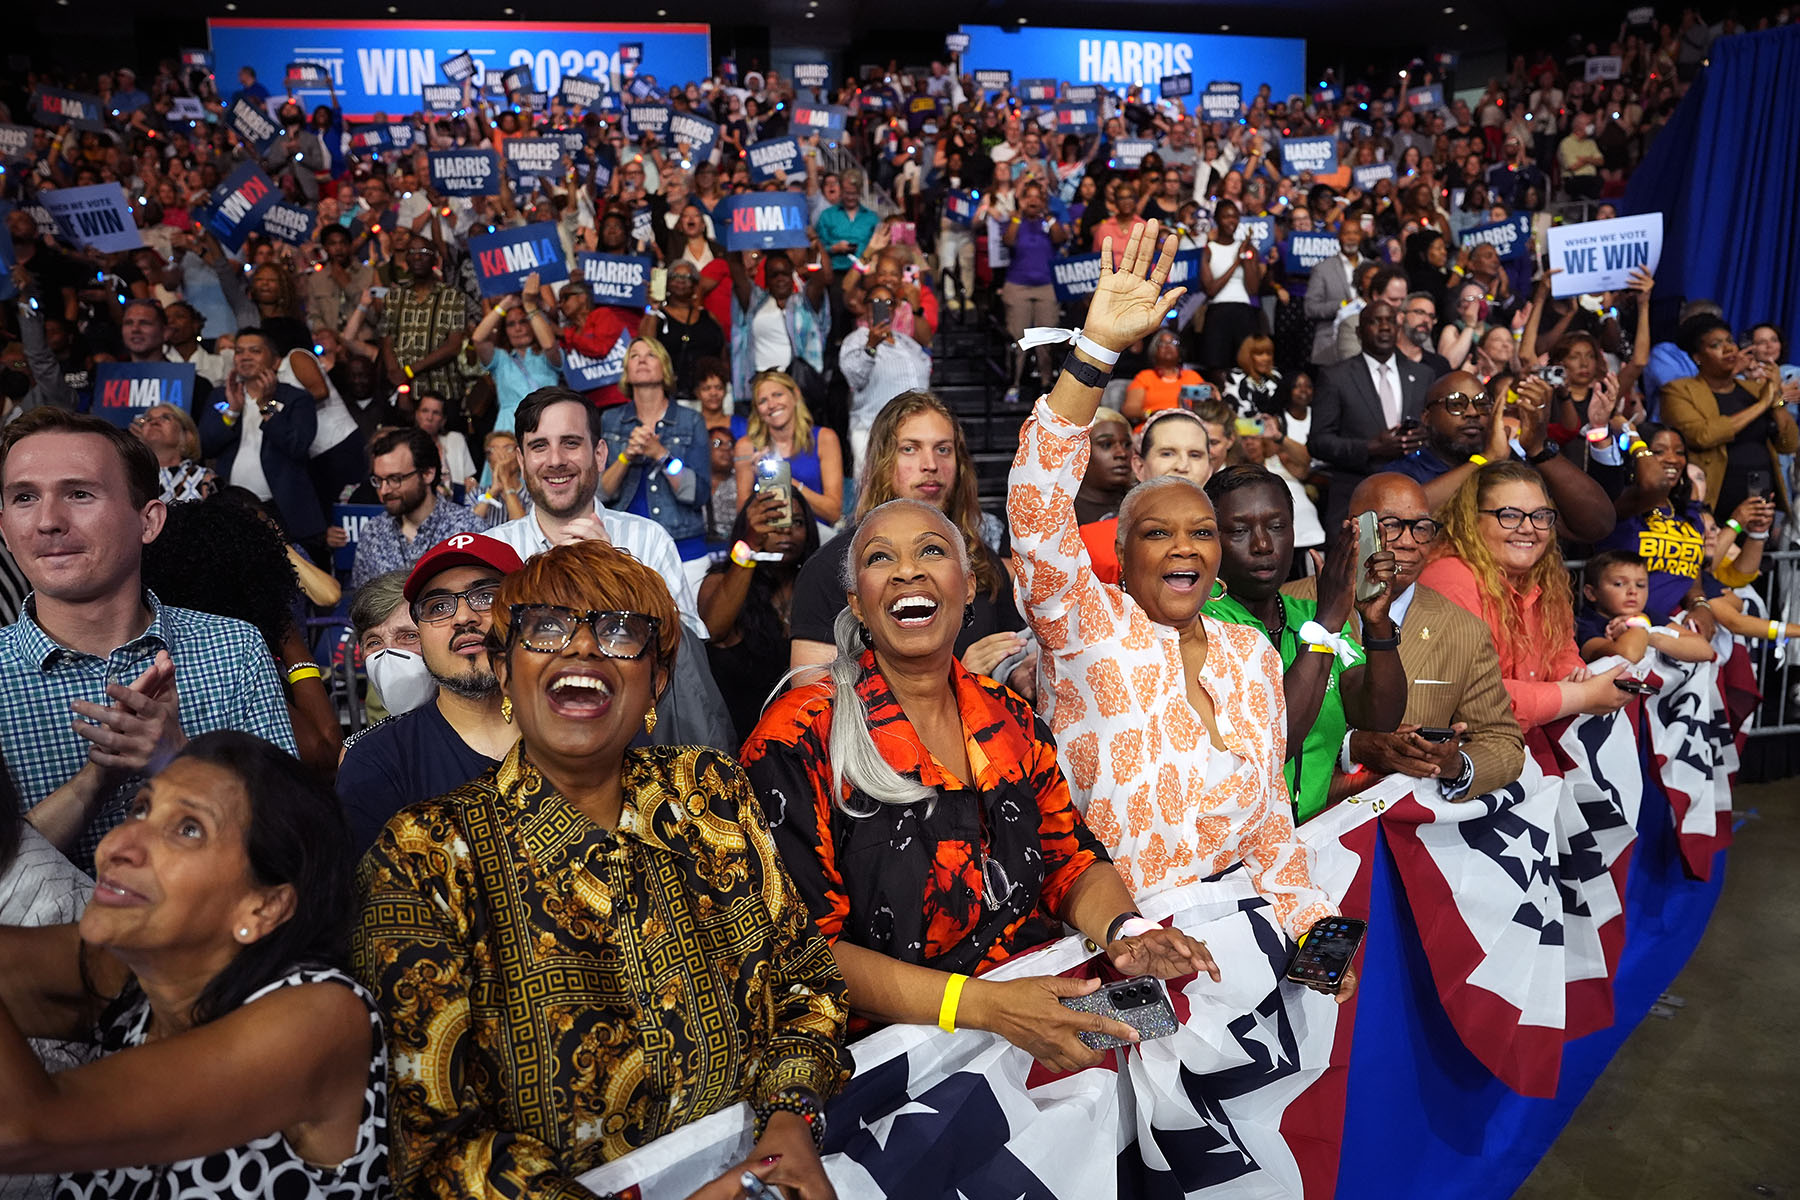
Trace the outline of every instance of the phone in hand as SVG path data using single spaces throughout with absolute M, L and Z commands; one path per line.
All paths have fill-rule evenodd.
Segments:
M 1178 391 L 1178 401 L 1182 407 L 1191 408 L 1203 402 L 1212 398 L 1214 392 L 1210 384 L 1203 384 L 1183 385 Z
M 382 286 L 373 286 L 369 288 L 371 298 L 379 300 L 385 299 L 389 291 L 388 287 Z
M 1285 973 L 1285 979 L 1331 992 L 1337 992 L 1367 931 L 1367 923 L 1360 919 L 1339 916 L 1322 919 L 1313 925 L 1302 946 L 1297 949 Z
M 1363 512 L 1356 517 L 1356 556 L 1355 597 L 1358 602 L 1367 601 L 1381 594 L 1384 583 L 1368 579 L 1367 569 L 1369 561 L 1383 546 L 1377 515 L 1373 512 Z
M 792 527 L 794 511 L 790 465 L 785 459 L 772 455 L 757 461 L 754 469 L 753 496 L 758 498 L 765 493 L 772 492 L 780 494 L 783 499 L 783 510 L 778 519 L 770 523 L 770 528 L 787 529 Z
M 890 243 L 897 245 L 917 245 L 917 228 L 915 223 L 896 221 L 890 226 Z
M 1646 680 L 1625 677 L 1621 676 L 1613 680 L 1614 686 L 1622 691 L 1641 696 L 1653 694 L 1657 689 Z
M 1422 727 L 1415 731 L 1423 740 L 1438 744 L 1444 744 L 1453 741 L 1457 735 L 1455 729 L 1440 727 Z
M 1259 437 L 1263 435 L 1263 429 L 1260 421 L 1247 418 L 1239 417 L 1234 420 L 1234 431 L 1240 437 Z
M 1093 1012 L 1128 1025 L 1137 1031 L 1143 1040 L 1152 1040 L 1173 1034 L 1180 1026 L 1162 983 L 1153 977 L 1143 976 L 1110 983 L 1085 996 L 1061 998 L 1060 1003 L 1074 1011 Z M 1082 1031 L 1076 1035 L 1085 1045 L 1098 1051 L 1131 1044 L 1110 1035 Z
M 1559 365 L 1538 368 L 1534 373 L 1555 388 L 1562 388 L 1565 383 L 1565 369 Z
M 889 323 L 892 317 L 892 302 L 887 299 L 876 298 L 870 302 L 870 318 L 871 324 L 877 326 Z
M 1748 495 L 1764 498 L 1773 498 L 1773 485 L 1771 472 L 1767 469 L 1759 469 L 1749 470 L 1746 475 L 1746 487 Z

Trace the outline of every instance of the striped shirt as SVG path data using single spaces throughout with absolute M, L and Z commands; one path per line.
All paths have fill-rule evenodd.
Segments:
M 594 506 L 610 544 L 629 553 L 663 577 L 684 623 L 702 640 L 710 636 L 698 614 L 697 602 L 672 538 L 660 524 L 651 519 L 608 509 L 596 498 Z M 535 512 L 529 512 L 524 516 L 489 529 L 486 534 L 511 546 L 524 561 L 550 549 L 551 543 L 538 523 Z
M 251 733 L 293 753 L 296 747 L 280 677 L 261 635 L 246 622 L 161 604 L 147 588 L 143 596 L 152 616 L 146 629 L 102 658 L 71 649 L 52 639 L 35 621 L 32 599 L 17 621 L 0 629 L 0 750 L 24 810 L 30 810 L 75 776 L 87 761 L 89 743 L 74 732 L 71 702 L 77 699 L 106 704 L 108 684 L 130 685 L 151 663 L 159 651 L 168 650 L 173 661 L 182 728 L 188 736 L 225 728 Z M 121 821 L 127 804 L 143 780 L 135 777 L 125 780 L 104 800 L 82 835 L 72 861 L 91 871 L 94 851 L 104 834 Z
M 914 339 L 898 332 L 877 347 L 874 355 L 867 353 L 868 327 L 864 326 L 854 330 L 845 337 L 840 350 L 839 365 L 852 390 L 849 424 L 852 429 L 868 429 L 886 402 L 908 391 L 929 389 L 932 359 Z

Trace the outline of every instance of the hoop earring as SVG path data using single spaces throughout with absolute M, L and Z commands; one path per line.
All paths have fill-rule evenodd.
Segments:
M 975 611 L 972 603 L 965 605 L 962 617 L 962 627 L 965 629 L 971 628 L 975 622 Z
M 1209 590 L 1208 600 L 1220 600 L 1226 598 L 1228 591 L 1227 585 L 1223 579 L 1216 577 L 1214 585 L 1218 591 L 1214 592 Z
M 866 624 L 858 623 L 858 636 L 860 641 L 864 648 L 872 651 L 874 648 L 874 644 L 872 636 Z
M 646 714 L 644 721 L 645 731 L 646 735 L 652 734 L 657 723 L 657 714 L 653 703 Z
M 500 713 L 505 723 L 511 724 L 513 720 L 513 706 L 510 698 L 503 697 L 500 706 Z

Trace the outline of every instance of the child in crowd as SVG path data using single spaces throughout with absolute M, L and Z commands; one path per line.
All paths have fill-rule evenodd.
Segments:
M 1583 658 L 1589 663 L 1614 654 L 1636 664 L 1642 661 L 1647 650 L 1653 648 L 1671 660 L 1683 662 L 1706 662 L 1715 658 L 1710 643 L 1693 630 L 1674 624 L 1657 626 L 1643 613 L 1649 590 L 1649 575 L 1646 563 L 1638 555 L 1617 549 L 1594 554 L 1585 567 L 1583 594 L 1586 603 L 1577 618 L 1575 633 Z

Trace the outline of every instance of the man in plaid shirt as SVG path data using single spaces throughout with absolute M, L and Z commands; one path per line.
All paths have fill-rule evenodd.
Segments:
M 138 786 L 183 747 L 188 735 L 228 728 L 255 734 L 293 753 L 295 745 L 280 676 L 259 632 L 245 622 L 163 605 L 141 585 L 141 547 L 155 539 L 165 520 L 154 456 L 139 438 L 101 419 L 46 406 L 19 417 L 0 436 L 0 531 L 33 590 L 18 620 L 0 629 L 0 749 L 22 804 L 40 832 L 89 872 L 100 838 L 121 819 Z

